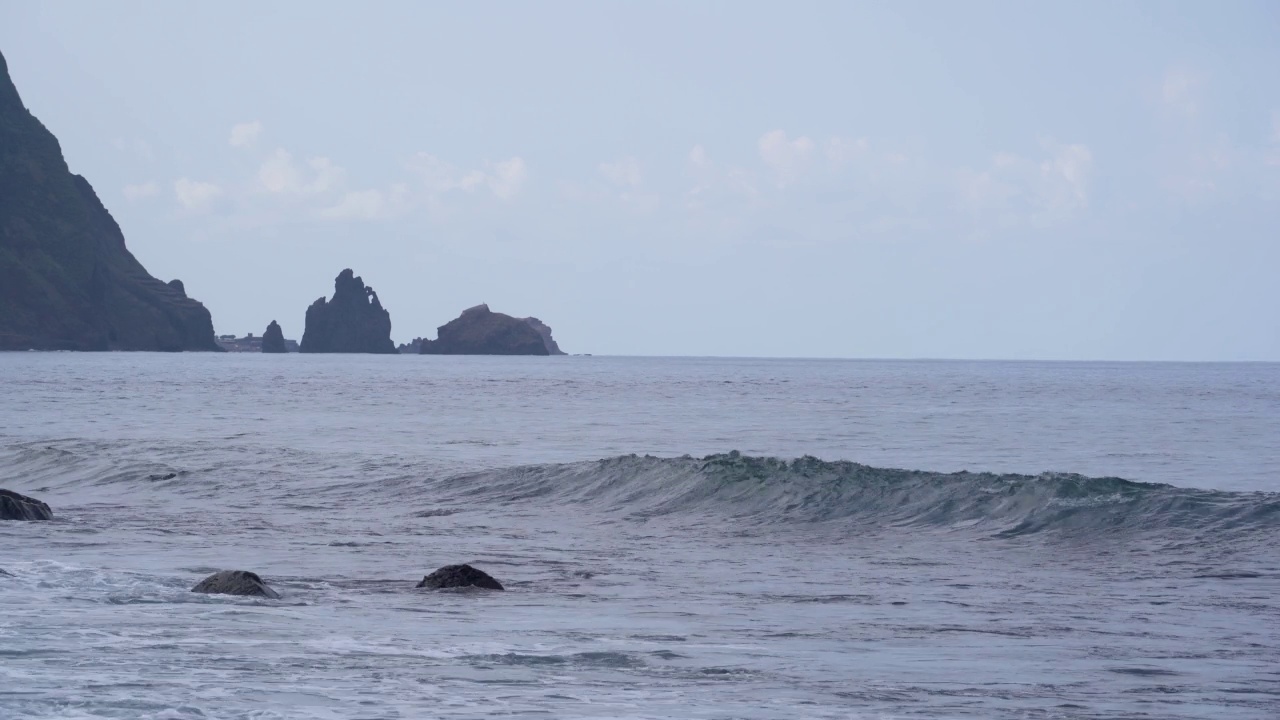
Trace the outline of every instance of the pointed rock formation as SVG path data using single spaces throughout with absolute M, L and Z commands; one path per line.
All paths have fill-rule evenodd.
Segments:
M 390 337 L 391 323 L 389 313 L 382 307 L 374 290 L 365 286 L 361 278 L 355 275 L 351 269 L 344 269 L 335 280 L 335 290 L 332 300 L 318 299 L 307 309 L 304 332 L 300 347 L 300 353 L 397 353 L 396 348 Z
M 262 337 L 261 353 L 286 353 L 288 352 L 282 330 L 274 319 L 268 326 Z
M 156 351 L 217 350 L 210 314 L 201 303 L 187 297 L 180 281 L 165 283 L 151 276 L 127 249 L 121 230 L 84 178 L 70 172 L 56 138 L 26 109 L 8 74 L 7 63 L 0 54 L 0 350 L 151 350 Z
M 421 354 L 458 355 L 539 355 L 562 354 L 550 334 L 550 328 L 534 318 L 520 319 L 505 314 L 492 312 L 485 303 L 466 310 L 457 318 L 438 328 L 437 340 L 421 340 Z

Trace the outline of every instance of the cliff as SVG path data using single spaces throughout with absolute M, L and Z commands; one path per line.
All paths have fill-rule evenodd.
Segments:
M 57 139 L 25 108 L 10 78 L 4 57 L 0 54 L 0 350 L 217 350 L 210 314 L 201 303 L 188 297 L 180 280 L 166 283 L 151 276 L 126 247 L 120 228 L 84 178 L 70 172 Z
M 421 340 L 421 354 L 458 355 L 539 355 L 562 354 L 551 337 L 549 328 L 534 318 L 522 319 L 491 311 L 487 305 L 483 304 L 464 311 L 459 317 L 438 328 L 437 340 Z
M 397 349 L 390 338 L 391 324 L 389 313 L 382 307 L 374 290 L 365 286 L 361 278 L 354 275 L 352 269 L 344 269 L 336 278 L 333 298 L 328 302 L 321 296 L 306 311 L 304 332 L 299 352 L 308 353 L 396 353 Z

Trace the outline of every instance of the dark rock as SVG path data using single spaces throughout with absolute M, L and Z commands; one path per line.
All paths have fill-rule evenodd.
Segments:
M 416 338 L 408 343 L 404 343 L 397 346 L 397 351 L 402 354 L 421 354 L 421 350 L 422 338 Z
M 172 279 L 174 280 L 169 281 L 168 285 L 170 288 L 175 290 L 184 297 L 186 297 L 185 287 L 181 280 L 177 279 Z
M 222 594 L 263 597 L 271 599 L 280 599 L 280 594 L 267 586 L 257 574 L 248 571 L 236 570 L 225 570 L 216 573 L 206 578 L 192 588 L 191 592 L 211 594 Z
M 52 511 L 47 504 L 36 499 L 8 490 L 0 489 L 0 520 L 52 520 Z
M 266 353 L 286 353 L 288 352 L 285 340 L 281 328 L 274 319 L 268 326 L 262 337 L 261 348 L 261 352 Z
M 546 340 L 550 338 L 550 328 L 545 339 L 541 332 L 524 319 L 519 319 L 505 314 L 492 312 L 485 303 L 466 310 L 457 318 L 438 328 L 437 340 L 422 339 L 421 344 L 421 354 L 455 355 L 539 355 L 543 356 L 551 354 Z
M 335 280 L 335 291 L 332 300 L 318 299 L 307 309 L 304 332 L 299 351 L 306 353 L 397 353 L 396 347 L 390 339 L 391 323 L 389 313 L 382 307 L 374 290 L 365 286 L 361 278 L 354 275 L 352 269 L 344 269 Z
M 420 588 L 437 589 L 472 586 L 495 590 L 504 590 L 503 586 L 496 580 L 487 574 L 467 564 L 443 566 L 427 576 L 415 587 Z
M 528 317 L 522 319 L 532 327 L 542 336 L 544 343 L 549 355 L 567 355 L 560 348 L 552 336 L 552 329 L 536 317 Z
M 151 276 L 126 247 L 120 228 L 84 178 L 70 173 L 57 139 L 25 108 L 0 54 L 0 350 L 86 350 L 217 351 L 210 314 L 202 304 L 187 297 L 181 284 L 165 283 Z

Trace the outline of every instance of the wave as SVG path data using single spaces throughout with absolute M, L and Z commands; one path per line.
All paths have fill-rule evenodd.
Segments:
M 452 503 L 547 503 L 623 513 L 633 519 L 712 513 L 744 525 L 846 522 L 865 528 L 931 528 L 987 532 L 997 537 L 1009 538 L 1051 531 L 1080 532 L 1185 529 L 1206 532 L 1280 530 L 1280 493 L 1245 493 L 1192 489 L 1106 477 L 1096 478 L 1064 473 L 1029 475 L 960 472 L 948 473 L 878 468 L 845 461 L 827 461 L 807 456 L 792 460 L 729 453 L 701 457 L 664 458 L 632 455 L 591 462 L 518 467 L 451 477 L 432 485 Z
M 166 492 L 212 499 L 250 492 L 261 502 L 275 502 L 288 509 L 303 509 L 321 501 L 351 506 L 373 504 L 425 517 L 535 505 L 645 521 L 657 518 L 721 518 L 743 528 L 839 522 L 856 531 L 907 528 L 976 533 L 1003 539 L 1045 533 L 1156 532 L 1179 528 L 1196 534 L 1253 533 L 1280 534 L 1280 493 L 1216 491 L 1065 473 L 1031 475 L 972 472 L 945 473 L 872 467 L 854 462 L 750 456 L 732 452 L 699 458 L 626 455 L 594 461 L 519 466 L 464 473 L 427 470 L 402 457 L 378 462 L 353 454 L 344 463 L 295 451 L 272 452 L 260 448 L 141 446 L 135 443 L 85 443 L 79 440 L 12 445 L 0 451 L 0 473 L 26 479 L 22 490 L 60 492 L 64 501 L 106 495 L 117 500 L 122 483 L 129 491 Z

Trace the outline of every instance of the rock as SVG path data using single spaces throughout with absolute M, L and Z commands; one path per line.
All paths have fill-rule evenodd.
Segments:
M 527 317 L 522 320 L 530 325 L 542 336 L 544 343 L 549 355 L 567 355 L 560 348 L 552 336 L 552 329 L 536 317 Z
M 0 520 L 51 520 L 53 516 L 51 510 L 47 504 L 36 499 L 8 490 L 0 489 Z
M 472 586 L 495 590 L 504 590 L 503 586 L 496 580 L 487 574 L 467 564 L 449 565 L 442 567 L 425 577 L 416 587 L 418 588 L 437 589 Z
M 538 322 L 546 331 L 546 337 L 528 321 L 500 313 L 493 313 L 485 303 L 466 310 L 457 318 L 438 328 L 437 340 L 422 339 L 421 344 L 421 354 L 457 355 L 549 355 L 550 329 Z
M 305 328 L 299 351 L 305 353 L 397 353 L 395 346 L 390 338 L 391 324 L 389 313 L 382 307 L 374 290 L 365 286 L 361 278 L 354 275 L 352 269 L 344 269 L 335 280 L 335 290 L 332 300 L 327 302 L 322 296 L 306 310 Z
M 0 54 L 0 350 L 84 350 L 217 351 L 210 313 L 201 303 L 187 297 L 181 283 L 166 283 L 151 276 L 126 247 L 120 228 L 84 178 L 70 173 L 57 139 L 25 108 Z
M 288 352 L 285 340 L 281 328 L 274 319 L 267 327 L 262 337 L 261 348 L 261 352 L 266 353 L 286 353 Z
M 191 592 L 211 594 L 227 594 L 231 595 L 265 597 L 271 599 L 280 599 L 280 594 L 267 586 L 258 575 L 252 572 L 239 570 L 225 570 L 216 573 L 206 578 L 192 588 Z

